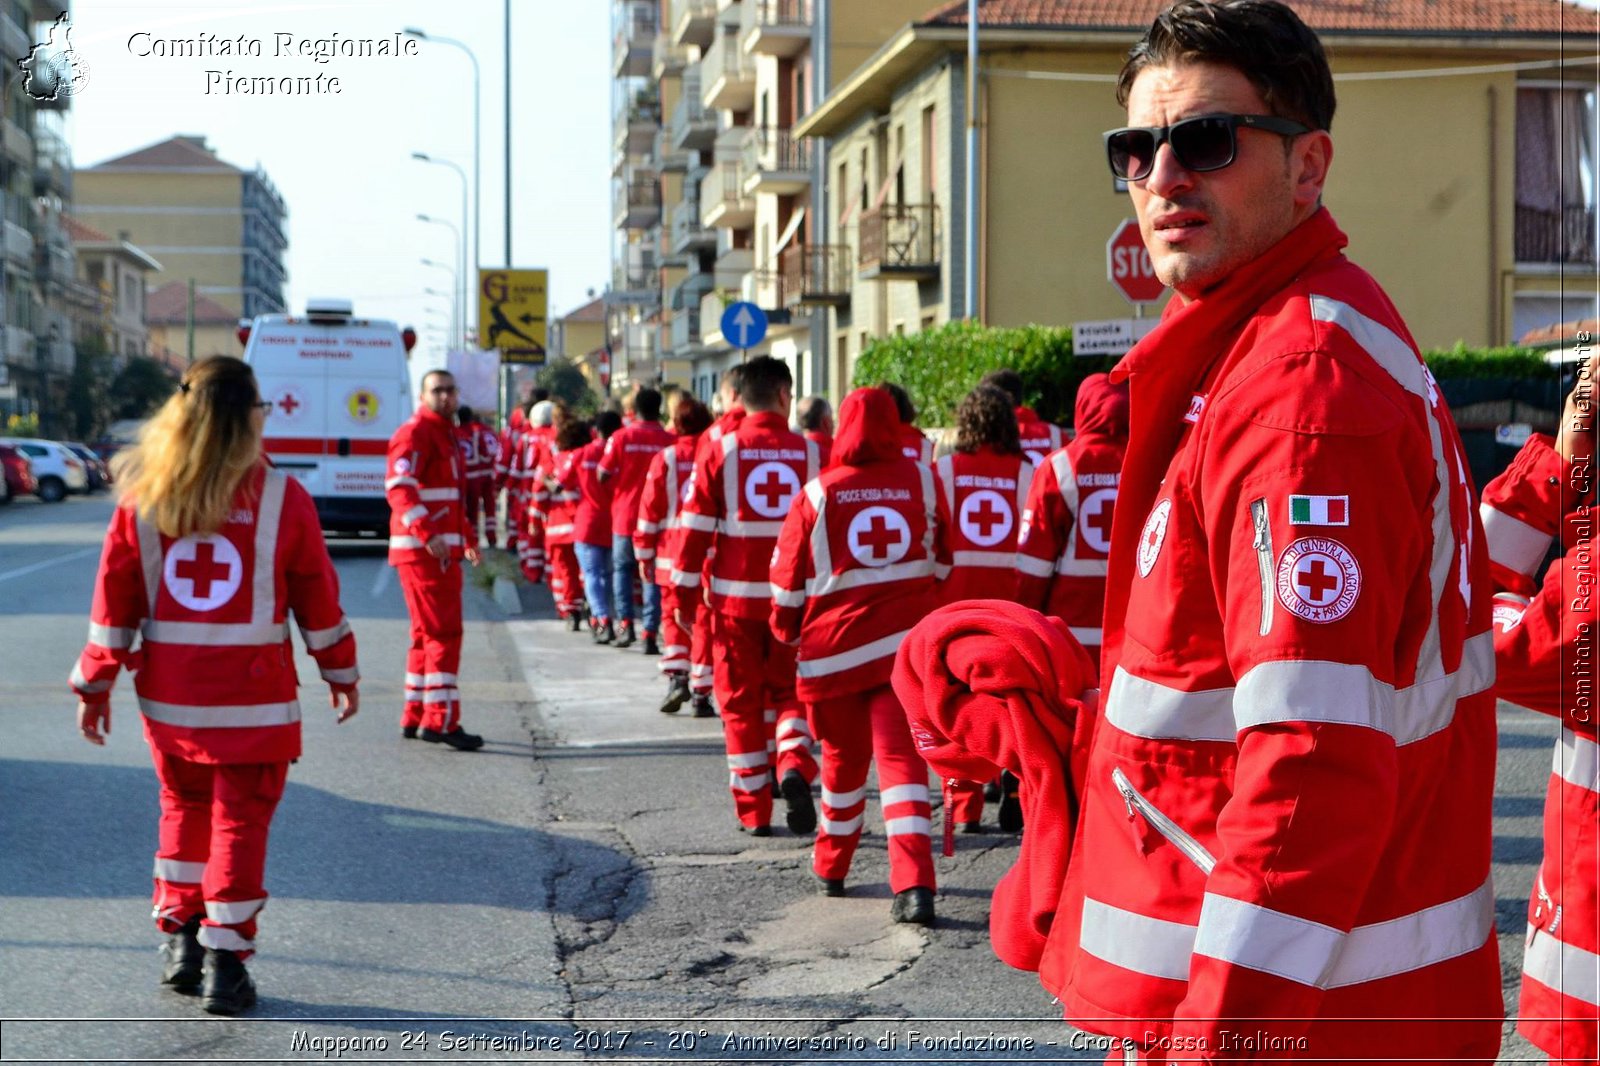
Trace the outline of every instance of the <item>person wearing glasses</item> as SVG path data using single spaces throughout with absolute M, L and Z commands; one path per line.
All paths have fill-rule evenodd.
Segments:
M 1079 788 L 1080 817 L 1065 897 L 1040 969 L 1073 1024 L 1123 1040 L 1123 1061 L 1207 1060 L 1258 1055 L 1338 1061 L 1490 1061 L 1500 1045 L 1502 1004 L 1490 859 L 1496 740 L 1488 562 L 1461 440 L 1402 318 L 1377 281 L 1343 255 L 1347 239 L 1321 201 L 1334 156 L 1332 76 L 1318 36 L 1277 0 L 1180 0 L 1161 12 L 1124 62 L 1116 90 L 1129 124 L 1104 136 L 1112 174 L 1125 181 L 1157 276 L 1175 291 L 1158 325 L 1112 372 L 1130 384 L 1133 418 L 1109 552 L 1100 703 Z
M 95 585 L 88 641 L 71 674 L 80 733 L 89 742 L 103 746 L 112 729 L 110 692 L 121 669 L 135 671 L 134 687 L 159 786 L 160 820 L 153 874 L 155 922 L 166 935 L 162 985 L 198 999 L 206 1012 L 232 1016 L 254 1005 L 257 992 L 244 964 L 255 952 L 258 916 L 267 899 L 264 878 L 269 828 L 292 762 L 301 755 L 301 714 L 288 620 L 291 612 L 330 692 L 330 702 L 342 723 L 359 709 L 355 637 L 340 605 L 338 578 L 326 549 L 313 500 L 300 483 L 269 467 L 261 452 L 262 428 L 273 403 L 261 401 L 252 369 L 239 359 L 211 355 L 190 367 L 177 390 L 144 428 L 136 445 L 113 459 L 120 499 L 108 529 Z
M 463 632 L 461 560 L 478 565 L 475 530 L 469 533 L 463 500 L 464 470 L 453 429 L 459 394 L 452 374 L 434 369 L 423 376 L 417 412 L 395 432 L 388 445 L 385 489 L 391 511 L 388 561 L 396 567 L 410 617 L 411 641 L 407 657 L 401 735 L 466 751 L 480 749 L 484 739 L 461 728 L 458 671 Z

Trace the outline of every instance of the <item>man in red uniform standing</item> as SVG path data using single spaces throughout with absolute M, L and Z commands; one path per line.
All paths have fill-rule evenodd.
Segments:
M 391 438 L 388 449 L 386 491 L 391 510 L 389 561 L 397 569 L 411 620 L 411 645 L 408 653 L 402 735 L 469 751 L 482 747 L 483 737 L 463 731 L 460 725 L 460 702 L 457 676 L 463 632 L 461 559 L 477 566 L 480 553 L 468 538 L 462 503 L 463 471 L 452 422 L 457 406 L 457 387 L 451 373 L 437 369 L 423 376 L 419 409 Z
M 807 485 L 786 518 L 772 566 L 772 631 L 784 644 L 797 647 L 797 691 L 822 747 L 823 815 L 813 854 L 813 868 L 827 896 L 840 896 L 862 829 L 868 767 L 875 757 L 889 853 L 893 921 L 927 925 L 933 923 L 935 878 L 931 849 L 928 768 L 915 749 L 904 712 L 889 684 L 898 646 L 910 630 L 937 604 L 936 581 L 949 573 L 951 557 L 946 538 L 949 516 L 929 468 L 904 457 L 893 399 L 881 389 L 857 389 L 843 401 L 833 467 Z
M 608 439 L 599 466 L 600 479 L 612 482 L 612 615 L 619 626 L 615 646 L 626 649 L 636 641 L 633 623 L 634 587 L 638 569 L 632 536 L 638 520 L 639 502 L 651 461 L 673 443 L 673 434 L 660 423 L 662 393 L 646 386 L 633 395 L 636 419 Z M 652 580 L 643 582 L 642 635 L 645 655 L 661 654 L 657 638 L 660 624 L 661 604 L 659 589 Z
M 786 363 L 763 355 L 744 365 L 740 396 L 745 415 L 735 428 L 714 442 L 703 442 L 696 462 L 690 498 L 679 515 L 683 533 L 674 584 L 681 588 L 694 586 L 711 551 L 709 602 L 713 621 L 714 687 L 722 713 L 731 787 L 741 828 L 760 836 L 770 835 L 773 771 L 787 804 L 786 822 L 793 833 L 811 833 L 817 823 L 810 788 L 816 774 L 809 728 L 794 692 L 795 651 L 775 639 L 767 623 L 771 608 L 770 561 L 783 520 L 801 486 L 819 473 L 817 446 L 790 430 L 786 421 L 792 398 L 792 377 Z
M 500 437 L 477 417 L 472 408 L 462 405 L 457 414 L 457 439 L 463 458 L 465 479 L 464 502 L 469 538 L 474 545 L 478 544 L 479 515 L 482 514 L 484 538 L 491 549 L 497 545 L 495 482 Z
M 799 425 L 804 436 L 819 446 L 821 466 L 826 469 L 830 462 L 835 426 L 831 405 L 825 397 L 815 394 L 801 401 L 799 409 Z

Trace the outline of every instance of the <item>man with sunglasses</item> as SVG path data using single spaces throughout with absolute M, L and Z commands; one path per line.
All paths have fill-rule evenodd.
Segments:
M 460 701 L 457 675 L 463 633 L 461 560 L 478 565 L 475 528 L 469 537 L 463 497 L 465 480 L 462 459 L 456 443 L 453 419 L 458 407 L 458 390 L 451 373 L 435 369 L 423 376 L 417 412 L 395 432 L 389 443 L 385 488 L 391 512 L 388 560 L 397 570 L 411 621 L 411 640 L 407 661 L 401 735 L 468 751 L 482 747 L 483 737 L 465 732 L 460 725 Z
M 1131 383 L 1133 420 L 1109 554 L 1099 721 L 1077 723 L 1090 745 L 1079 793 L 1081 816 L 1063 907 L 1040 967 L 1070 1021 L 1123 1040 L 1117 1062 L 1290 1057 L 1329 1061 L 1492 1060 L 1499 1046 L 1501 999 L 1489 858 L 1495 743 L 1490 586 L 1465 458 L 1454 424 L 1399 314 L 1374 280 L 1342 255 L 1346 239 L 1320 201 L 1332 158 L 1333 81 L 1318 37 L 1276 0 L 1181 0 L 1164 10 L 1127 58 L 1117 88 L 1130 125 L 1105 135 L 1112 172 L 1125 180 L 1157 275 L 1176 292 L 1161 321 L 1112 374 Z

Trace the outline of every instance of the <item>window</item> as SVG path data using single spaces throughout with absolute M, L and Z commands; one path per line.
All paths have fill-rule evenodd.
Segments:
M 1555 83 L 1523 83 L 1516 93 L 1515 212 L 1514 259 L 1526 263 L 1595 263 L 1595 194 L 1594 93 Z
M 922 110 L 922 132 L 921 155 L 923 198 L 926 203 L 935 203 L 937 187 L 935 129 L 935 105 L 929 105 Z

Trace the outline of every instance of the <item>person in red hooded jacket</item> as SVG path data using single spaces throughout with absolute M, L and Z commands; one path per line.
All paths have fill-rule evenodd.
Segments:
M 882 388 L 864 388 L 851 393 L 842 404 L 831 469 L 806 485 L 785 519 L 771 567 L 772 630 L 778 639 L 797 648 L 797 689 L 822 748 L 823 808 L 812 865 L 826 895 L 843 896 L 845 878 L 862 831 L 868 767 L 876 758 L 889 854 L 894 922 L 933 923 L 935 878 L 931 854 L 928 768 L 914 747 L 904 711 L 889 686 L 896 650 L 911 628 L 937 605 L 936 582 L 949 573 L 948 514 L 929 467 L 903 456 L 899 421 L 893 400 Z
M 1019 443 L 1023 451 L 1036 466 L 1042 465 L 1048 455 L 1062 447 L 1065 437 L 1060 427 L 1041 418 L 1035 410 L 1023 403 L 1025 386 L 1021 376 L 1015 369 L 1003 368 L 984 374 L 978 385 L 997 388 L 1004 392 L 1011 401 L 1019 431 Z
M 622 416 L 614 411 L 602 411 L 595 419 L 595 438 L 566 458 L 558 467 L 556 481 L 565 491 L 578 491 L 579 501 L 575 516 L 575 546 L 588 602 L 593 639 L 597 643 L 611 644 L 616 638 L 611 599 L 612 507 L 615 483 L 606 481 L 599 472 L 607 442 L 622 428 Z
M 1600 739 L 1595 720 L 1594 644 L 1600 623 L 1596 602 L 1594 462 L 1595 450 L 1594 382 L 1585 377 L 1569 397 L 1556 438 L 1535 434 L 1505 471 L 1485 488 L 1480 509 L 1495 585 L 1497 696 L 1513 704 L 1560 720 L 1562 728 L 1555 746 L 1544 814 L 1544 852 L 1530 906 L 1523 956 L 1518 1030 L 1550 1056 L 1552 1063 L 1593 1066 L 1600 1054 L 1600 875 Z M 1537 585 L 1533 579 L 1558 534 L 1566 551 Z
M 264 878 L 269 825 L 283 792 L 290 763 L 301 755 L 301 716 L 288 620 L 292 612 L 343 723 L 359 706 L 355 640 L 339 602 L 339 587 L 312 499 L 299 482 L 269 468 L 260 452 L 265 410 L 250 366 L 234 358 L 212 355 L 189 368 L 178 390 L 148 424 L 136 445 L 113 460 L 121 498 L 108 530 L 95 587 L 88 641 L 71 674 L 80 732 L 91 743 L 103 745 L 111 725 L 110 692 L 121 669 L 133 670 L 145 735 L 160 785 L 160 824 L 154 870 L 154 918 L 167 940 L 162 984 L 199 997 L 207 1012 L 232 1015 L 251 1007 L 257 995 L 244 963 L 255 951 L 257 916 L 267 900 Z
M 548 581 L 558 614 L 565 620 L 569 631 L 582 632 L 585 617 L 582 573 L 577 554 L 577 513 L 582 494 L 575 488 L 562 487 L 561 473 L 568 471 L 576 455 L 592 441 L 592 432 L 589 423 L 571 416 L 562 404 L 554 412 L 555 437 L 543 453 L 543 463 L 536 475 L 536 491 L 532 506 L 539 509 L 538 522 L 543 534 Z
M 612 617 L 619 627 L 615 646 L 624 649 L 634 644 L 634 583 L 640 570 L 632 543 L 639 512 L 640 498 L 652 461 L 673 444 L 674 435 L 661 424 L 662 394 L 656 389 L 641 386 L 632 396 L 636 418 L 607 440 L 599 468 L 599 477 L 613 485 L 612 520 Z M 641 636 L 646 656 L 661 654 L 657 636 L 660 626 L 661 603 L 655 582 L 647 580 L 642 582 Z
M 931 465 L 934 460 L 935 450 L 933 442 L 915 426 L 917 411 L 907 391 L 900 385 L 885 381 L 878 383 L 876 387 L 888 393 L 895 405 L 903 454 L 908 458 L 926 465 Z
M 1021 524 L 1016 555 L 1018 602 L 1063 620 L 1097 663 L 1099 658 L 1110 535 L 1128 432 L 1128 394 L 1125 386 L 1111 385 L 1108 374 L 1087 375 L 1078 388 L 1075 404 L 1076 435 L 1070 443 L 1048 455 L 1033 480 Z

